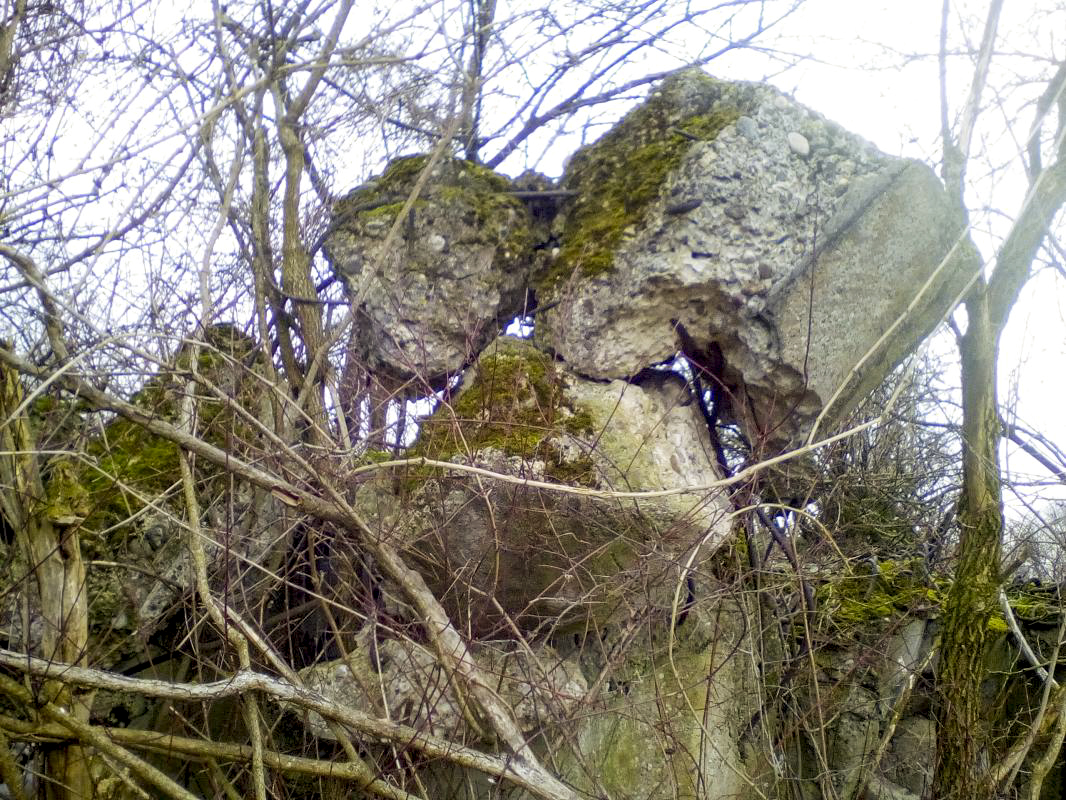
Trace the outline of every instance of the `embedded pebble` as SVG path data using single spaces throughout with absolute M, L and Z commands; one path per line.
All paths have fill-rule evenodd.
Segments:
M 748 116 L 740 116 L 736 121 L 735 125 L 738 133 L 750 141 L 754 141 L 757 137 L 757 125 L 754 119 Z
M 810 146 L 808 140 L 800 133 L 794 131 L 788 133 L 787 138 L 788 144 L 793 153 L 801 157 L 806 158 L 810 153 Z
M 724 214 L 731 219 L 737 222 L 742 221 L 747 215 L 748 209 L 739 203 L 727 205 L 724 210 Z

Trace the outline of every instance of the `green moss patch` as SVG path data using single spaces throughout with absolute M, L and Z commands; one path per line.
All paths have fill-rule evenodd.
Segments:
M 855 630 L 874 622 L 893 618 L 899 615 L 940 607 L 943 596 L 940 588 L 928 584 L 924 577 L 923 564 L 910 562 L 883 561 L 879 563 L 877 573 L 854 574 L 842 576 L 819 587 L 816 594 L 817 606 L 827 625 L 835 629 Z
M 520 260 L 528 259 L 533 244 L 529 213 L 521 201 L 509 193 L 512 186 L 505 177 L 475 163 L 455 158 L 444 158 L 437 162 L 413 207 L 412 229 L 418 230 L 434 222 L 434 215 L 447 214 L 451 220 L 460 221 L 477 232 L 478 240 L 503 245 L 504 255 Z M 429 160 L 424 154 L 395 159 L 378 179 L 352 192 L 337 202 L 334 209 L 335 223 L 341 231 L 353 226 L 356 230 L 379 221 L 391 225 L 404 206 Z
M 546 461 L 546 474 L 564 482 L 589 483 L 594 473 L 591 458 L 565 459 L 551 441 L 570 435 L 577 436 L 593 434 L 593 422 L 588 412 L 572 406 L 567 399 L 565 382 L 551 357 L 522 341 L 502 339 L 476 363 L 466 385 L 449 409 L 442 409 L 425 422 L 415 453 L 443 461 L 457 454 L 492 448 L 509 455 Z
M 143 498 L 157 498 L 180 478 L 179 448 L 173 443 L 150 434 L 139 426 L 121 418 L 108 425 L 103 435 L 89 443 L 87 453 L 95 460 L 96 467 L 84 471 L 84 484 L 87 490 L 91 512 L 85 527 L 98 530 L 112 527 L 129 518 L 145 506 Z
M 89 510 L 83 527 L 88 531 L 101 532 L 118 527 L 144 508 L 147 501 L 163 497 L 180 479 L 179 448 L 174 443 L 152 434 L 139 425 L 121 417 L 108 422 L 100 434 L 88 442 L 85 449 L 92 464 L 80 462 L 74 467 L 75 477 L 85 493 L 80 502 Z M 222 400 L 204 388 L 197 389 L 196 408 L 197 435 L 215 446 L 232 451 L 240 451 L 257 436 L 254 426 L 240 415 L 234 406 L 238 404 L 255 416 L 263 387 L 247 373 L 255 356 L 255 342 L 230 325 L 217 325 L 208 330 L 205 337 L 208 346 L 201 349 L 197 358 L 197 372 L 224 392 L 233 394 L 233 401 Z M 177 356 L 175 377 L 155 376 L 133 398 L 133 403 L 153 418 L 175 422 L 178 415 L 178 387 L 184 387 L 190 365 L 188 351 Z M 201 464 L 199 479 L 218 474 L 221 470 Z
M 1028 623 L 1033 625 L 1050 627 L 1058 625 L 1063 609 L 1057 586 L 1045 586 L 1035 582 L 1031 582 L 1020 585 L 1016 584 L 1005 588 L 1010 606 L 1016 618 L 1023 624 Z
M 816 591 L 817 608 L 825 626 L 839 632 L 857 632 L 874 623 L 916 612 L 940 612 L 952 580 L 944 575 L 930 582 L 924 575 L 924 566 L 919 558 L 906 561 L 880 561 L 878 574 L 853 572 L 822 584 Z M 1034 626 L 1038 628 L 1057 625 L 1062 611 L 1053 589 L 1029 585 L 1007 588 L 1008 600 L 1021 627 Z M 998 606 L 986 622 L 987 630 L 996 634 L 1005 634 L 1010 630 L 1007 622 Z
M 688 72 L 667 83 L 596 143 L 576 154 L 571 161 L 562 186 L 580 193 L 564 210 L 560 250 L 549 271 L 538 280 L 539 288 L 549 291 L 574 275 L 594 276 L 613 268 L 615 250 L 643 223 L 646 209 L 658 198 L 668 175 L 677 168 L 685 154 L 696 142 L 712 140 L 742 114 L 738 109 L 715 107 L 714 100 L 717 96 L 714 79 Z M 674 91 L 681 81 L 706 81 L 708 85 L 693 107 L 691 92 Z

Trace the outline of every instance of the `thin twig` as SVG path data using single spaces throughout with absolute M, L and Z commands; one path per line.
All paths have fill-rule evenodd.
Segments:
M 544 800 L 553 800 L 560 795 L 549 786 L 544 786 L 512 757 L 490 755 L 402 724 L 374 717 L 311 690 L 298 688 L 285 681 L 255 671 L 241 670 L 224 680 L 202 683 L 185 683 L 128 677 L 105 671 L 36 658 L 22 653 L 0 649 L 0 665 L 32 675 L 62 680 L 68 684 L 188 702 L 202 702 L 240 696 L 246 692 L 259 691 L 278 700 L 315 713 L 361 732 L 372 739 L 415 748 L 431 758 L 440 758 L 496 778 L 505 779 Z M 165 742 L 167 737 L 160 735 L 160 741 Z
M 1029 644 L 1016 619 L 1011 608 L 1008 598 L 1004 589 L 1000 587 L 998 600 L 1007 623 L 1018 644 L 1020 650 L 1029 664 L 1034 667 L 1036 673 L 1042 682 L 1049 682 L 1053 689 L 1058 689 L 1059 684 L 1049 673 L 1042 662 L 1036 655 Z
M 41 702 L 39 698 L 34 698 L 30 691 L 4 674 L 0 674 L 0 691 L 26 707 L 35 707 L 42 716 L 66 729 L 79 741 L 90 745 L 120 762 L 139 778 L 175 800 L 200 800 L 161 771 L 119 746 L 106 736 L 100 729 L 80 720 L 66 710 L 50 702 Z M 62 672 L 51 677 L 62 680 Z M 23 655 L 19 660 L 24 664 L 27 659 Z

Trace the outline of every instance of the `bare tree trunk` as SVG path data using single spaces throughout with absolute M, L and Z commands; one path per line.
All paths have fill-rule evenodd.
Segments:
M 966 301 L 967 329 L 959 339 L 963 401 L 963 486 L 958 515 L 961 531 L 958 567 L 945 605 L 935 695 L 938 735 L 932 797 L 980 800 L 997 796 L 998 786 L 989 774 L 994 755 L 990 751 L 994 725 L 982 700 L 982 685 L 987 677 L 986 662 L 991 641 L 989 622 L 996 610 L 1000 579 L 1000 555 L 1003 526 L 1002 485 L 998 456 L 1002 430 L 997 401 L 996 366 L 1000 336 L 1054 218 L 1066 201 L 1066 116 L 1060 114 L 1052 138 L 1053 165 L 1042 169 L 1039 156 L 1041 131 L 1054 105 L 1066 106 L 1066 67 L 1060 68 L 1050 81 L 1038 108 L 1030 135 L 1037 143 L 1034 156 L 1030 147 L 1029 190 L 1011 229 L 998 251 L 994 270 L 986 283 L 984 267 L 975 263 L 973 287 Z M 942 116 L 945 181 L 965 219 L 965 173 L 995 41 L 1002 0 L 990 1 L 982 42 L 969 97 L 961 117 L 958 136 L 953 138 L 949 129 L 946 96 L 946 40 L 950 1 L 944 0 L 941 47 Z
M 282 214 L 283 220 L 282 257 L 281 272 L 283 290 L 296 307 L 296 314 L 305 350 L 306 365 L 309 369 L 327 345 L 320 303 L 311 272 L 311 258 L 303 240 L 300 209 L 301 186 L 306 168 L 305 145 L 300 134 L 300 120 L 321 82 L 353 4 L 352 0 L 340 0 L 333 22 L 319 53 L 317 63 L 296 97 L 290 100 L 284 85 L 279 79 L 273 86 L 275 102 L 286 111 L 276 124 L 285 162 L 285 176 Z M 325 381 L 308 392 L 302 384 L 306 380 L 314 380 L 314 376 L 305 375 L 301 377 L 300 394 L 306 398 L 306 412 L 310 421 L 307 441 L 326 447 L 330 442 L 328 421 L 322 391 Z
M 296 313 L 305 350 L 305 361 L 308 366 L 320 350 L 326 345 L 321 311 L 311 274 L 310 259 L 304 244 L 299 224 L 300 212 L 300 188 L 304 170 L 304 149 L 295 126 L 283 120 L 279 125 L 279 136 L 286 160 L 285 191 L 283 205 L 282 287 L 288 299 L 295 303 Z M 316 390 L 307 392 L 307 413 L 311 423 L 307 441 L 321 445 L 329 443 L 327 419 L 321 391 Z
M 988 624 L 998 607 L 1000 547 L 1003 522 L 1001 480 L 998 459 L 999 433 L 996 382 L 997 335 L 989 319 L 987 298 L 983 284 L 981 293 L 967 304 L 969 326 L 961 341 L 963 397 L 963 493 L 960 499 L 958 517 L 961 529 L 960 557 L 944 613 L 936 691 L 936 717 L 940 726 L 932 797 L 977 800 L 995 797 L 996 785 L 985 779 L 990 733 L 988 710 L 982 699 L 982 685 L 987 673 L 985 664 L 993 637 Z
M 491 28 L 496 12 L 496 0 L 471 0 L 473 51 L 470 58 L 465 78 L 461 100 L 461 116 L 460 137 L 464 147 L 465 158 L 470 161 L 477 161 L 481 144 L 480 137 L 480 123 L 486 51 Z
M 86 666 L 85 654 L 88 637 L 88 618 L 84 568 L 73 509 L 65 506 L 63 496 L 48 496 L 42 478 L 35 438 L 26 411 L 22 409 L 23 393 L 18 373 L 0 365 L 0 418 L 8 421 L 0 433 L 0 448 L 6 453 L 0 461 L 0 507 L 15 533 L 17 546 L 24 556 L 33 579 L 26 584 L 28 592 L 36 588 L 41 624 L 41 654 L 45 659 Z M 48 800 L 79 800 L 94 796 L 85 748 L 77 744 L 59 745 L 48 753 L 45 770 L 45 793 Z M 53 703 L 81 722 L 89 721 L 90 703 L 85 694 L 73 692 L 67 684 L 50 680 L 42 688 L 42 699 Z M 23 633 L 28 646 L 31 625 L 25 624 Z

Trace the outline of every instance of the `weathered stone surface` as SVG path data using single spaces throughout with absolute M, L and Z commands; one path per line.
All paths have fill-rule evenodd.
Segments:
M 936 723 L 927 717 L 907 717 L 900 722 L 886 758 L 885 775 L 917 797 L 925 797 L 932 782 L 933 762 L 932 756 L 936 746 Z
M 511 635 L 503 612 L 524 627 L 545 633 L 608 623 L 639 608 L 668 613 L 679 579 L 679 562 L 691 554 L 698 564 L 728 533 L 726 500 L 718 490 L 648 499 L 596 498 L 457 473 L 429 471 L 412 476 L 411 494 L 401 499 L 368 486 L 360 490 L 359 501 L 384 534 L 404 543 L 446 606 L 481 636 Z M 677 376 L 665 376 L 638 386 L 621 381 L 598 383 L 579 378 L 524 341 L 502 338 L 482 356 L 456 399 L 425 422 L 418 453 L 434 459 L 469 464 L 510 476 L 620 492 L 666 490 L 710 484 L 718 478 L 705 424 Z
M 381 177 L 368 186 L 357 189 L 337 203 L 325 251 L 361 310 L 355 324 L 362 354 L 371 370 L 404 379 L 414 377 L 433 382 L 464 367 L 523 307 L 533 246 L 532 217 L 521 201 L 508 193 L 512 186 L 504 177 L 469 162 L 447 158 L 435 164 L 406 219 L 395 222 L 427 163 L 426 157 L 408 157 L 393 162 Z
M 558 224 L 561 246 L 555 265 L 539 281 L 539 302 L 559 302 L 539 316 L 538 336 L 577 371 L 596 378 L 619 378 L 666 359 L 683 347 L 696 363 L 725 358 L 717 376 L 731 393 L 732 411 L 755 441 L 784 443 L 808 432 L 814 419 L 832 401 L 826 422 L 837 420 L 874 386 L 936 325 L 968 278 L 960 257 L 931 278 L 960 232 L 938 179 L 922 164 L 887 157 L 867 143 L 764 85 L 722 83 L 696 70 L 674 75 L 604 138 L 575 156 L 562 185 L 580 193 Z M 906 313 L 906 321 L 881 341 L 896 319 Z M 851 371 L 872 348 L 873 353 L 854 375 Z M 620 187 L 617 171 L 632 173 Z
M 838 689 L 833 710 L 833 724 L 825 734 L 827 741 L 826 755 L 828 763 L 832 765 L 831 783 L 840 797 L 855 797 L 860 789 L 859 783 L 871 753 L 875 752 L 879 739 L 879 727 L 880 719 L 875 696 L 871 691 L 854 683 L 848 683 Z
M 116 631 L 135 632 L 143 637 L 154 631 L 194 583 L 192 560 L 187 543 L 187 530 L 184 524 L 168 513 L 151 513 L 130 524 L 124 543 L 114 542 L 118 560 L 138 570 L 138 574 L 155 576 L 154 581 L 144 578 L 132 581 L 127 574 L 111 572 L 90 576 L 90 589 L 100 621 Z M 252 571 L 235 564 L 256 564 L 269 567 L 272 552 L 276 553 L 284 512 L 282 503 L 267 492 L 247 485 L 235 485 L 234 490 L 220 493 L 227 505 L 212 504 L 205 512 L 200 524 L 205 535 L 201 541 L 213 589 L 233 591 L 238 585 L 248 598 L 261 594 Z M 109 620 L 101 616 L 106 608 L 110 614 Z
M 717 584 L 709 595 L 718 597 L 691 609 L 690 618 L 676 633 L 671 653 L 664 638 L 655 639 L 655 628 L 649 625 L 638 639 L 630 642 L 624 657 L 609 659 L 609 645 L 592 636 L 585 650 L 599 652 L 599 664 L 585 666 L 586 678 L 605 669 L 611 679 L 600 684 L 599 692 L 572 709 L 570 718 L 542 717 L 532 744 L 579 797 L 621 797 L 663 800 L 682 798 L 730 798 L 740 800 L 774 797 L 773 771 L 751 760 L 740 743 L 750 733 L 745 726 L 761 712 L 758 679 L 751 661 L 732 655 L 752 641 L 737 606 L 720 595 L 724 587 Z M 427 779 L 428 796 L 470 800 L 489 800 L 500 796 L 500 785 L 470 771 L 445 766 Z M 531 800 L 532 793 L 506 788 L 506 796 L 521 800 Z M 700 627 L 695 636 L 689 624 Z
M 300 671 L 305 686 L 340 704 L 411 726 L 435 735 L 461 739 L 464 733 L 472 735 L 464 718 L 462 704 L 456 692 L 455 680 L 430 651 L 410 640 L 389 639 L 372 643 L 368 630 L 347 658 L 312 666 Z M 547 720 L 559 719 L 579 705 L 589 688 L 575 659 L 564 660 L 549 646 L 540 644 L 529 650 L 507 650 L 481 644 L 475 648 L 475 655 L 483 669 L 499 680 L 493 688 L 512 710 L 523 731 L 529 733 L 540 732 Z M 306 719 L 308 730 L 319 738 L 336 739 L 325 720 L 312 712 Z
M 576 753 L 563 751 L 558 760 L 563 778 L 594 797 L 601 786 L 609 797 L 674 798 L 733 798 L 753 800 L 761 794 L 751 786 L 753 774 L 741 751 L 742 726 L 759 711 L 757 687 L 750 665 L 729 657 L 730 649 L 743 641 L 742 624 L 730 603 L 725 602 L 704 610 L 712 615 L 713 641 L 701 647 L 677 643 L 672 660 L 664 652 L 635 648 L 619 671 L 618 689 L 605 698 L 607 709 L 576 726 Z

